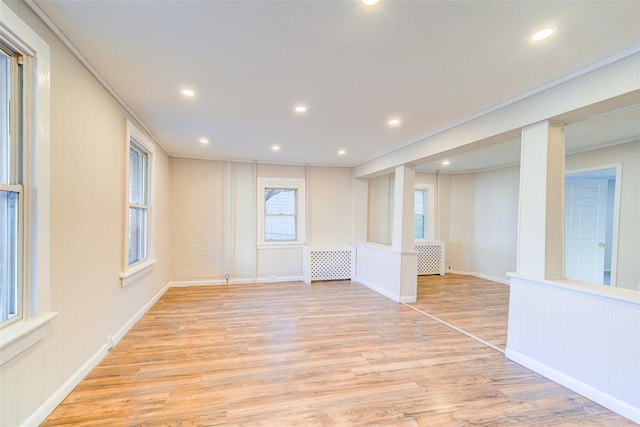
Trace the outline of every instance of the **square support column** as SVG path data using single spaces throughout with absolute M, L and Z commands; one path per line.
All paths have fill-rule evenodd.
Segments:
M 522 136 L 519 206 L 517 268 L 518 273 L 528 276 L 552 280 L 564 278 L 564 185 L 565 163 L 564 130 L 563 125 L 545 121 L 523 129 Z

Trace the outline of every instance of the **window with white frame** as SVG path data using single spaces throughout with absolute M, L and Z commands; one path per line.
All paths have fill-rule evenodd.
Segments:
M 23 220 L 22 212 L 24 190 L 22 176 L 22 131 L 20 125 L 22 121 L 22 68 L 20 55 L 0 45 L 0 128 L 1 132 L 0 139 L 0 326 L 5 326 L 22 319 L 22 302 L 23 286 L 21 274 L 23 240 L 22 236 Z
M 258 183 L 257 201 L 258 211 L 258 244 L 304 244 L 305 236 L 305 183 L 303 179 L 295 179 L 259 178 Z
M 50 99 L 50 49 L 47 43 L 9 8 L 5 3 L 0 1 L 0 131 L 0 366 L 19 355 L 42 339 L 47 335 L 47 324 L 58 314 L 50 311 L 50 185 L 49 181 Z
M 434 189 L 432 185 L 423 185 L 420 187 L 415 189 L 414 195 L 414 238 L 417 240 L 433 240 L 435 228 L 434 225 Z
M 136 126 L 127 120 L 126 156 L 126 175 L 127 179 L 126 196 L 126 212 L 124 240 L 124 259 L 123 272 L 121 276 L 123 286 L 127 285 L 148 269 L 155 261 L 152 256 L 152 177 L 154 146 Z

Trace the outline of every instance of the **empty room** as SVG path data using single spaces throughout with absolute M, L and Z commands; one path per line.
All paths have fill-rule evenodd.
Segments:
M 636 425 L 640 423 L 640 1 L 359 1 L 0 0 L 0 315 L 0 426 L 179 426 L 248 425 L 289 426 Z

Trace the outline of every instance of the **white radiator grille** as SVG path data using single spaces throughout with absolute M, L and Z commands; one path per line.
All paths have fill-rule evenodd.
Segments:
M 419 243 L 415 245 L 415 250 L 417 254 L 417 267 L 418 275 L 425 275 L 436 274 L 445 275 L 445 249 L 443 241 L 433 241 L 429 242 Z
M 341 280 L 350 279 L 354 276 L 355 264 L 354 250 L 352 246 L 345 246 L 341 247 L 305 247 L 305 251 L 303 271 L 304 281 L 309 284 L 311 281 L 334 280 Z

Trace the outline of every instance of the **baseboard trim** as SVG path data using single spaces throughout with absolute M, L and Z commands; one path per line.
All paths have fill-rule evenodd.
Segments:
M 522 354 L 507 347 L 505 351 L 505 356 L 509 359 L 563 386 L 617 413 L 637 423 L 640 423 L 640 408 L 634 406 L 618 399 L 611 395 L 601 390 L 595 388 L 575 378 L 565 374 L 547 365 Z
M 482 279 L 491 281 L 504 284 L 506 285 L 510 285 L 510 283 L 509 279 L 484 274 L 475 272 L 471 272 L 470 274 L 475 277 L 481 278 Z
M 155 296 L 144 305 L 117 331 L 112 335 L 113 341 L 114 347 L 126 334 L 143 316 L 166 292 L 170 288 L 169 283 L 167 283 Z
M 37 426 L 41 424 L 82 380 L 88 375 L 91 370 L 97 366 L 108 353 L 109 349 L 109 345 L 105 342 L 80 368 L 68 378 L 61 387 L 57 390 L 24 421 L 21 426 L 26 427 Z M 117 331 L 112 336 L 114 347 L 135 324 L 162 296 L 169 288 L 169 282 L 163 288 L 136 313 Z
M 353 280 L 374 291 L 398 303 L 402 302 L 400 296 L 392 293 L 378 286 L 359 277 L 353 278 Z
M 57 390 L 20 425 L 23 427 L 39 426 L 56 408 L 67 396 L 86 376 L 93 368 L 97 366 L 108 353 L 108 348 L 106 342 Z
M 286 282 L 303 281 L 303 276 L 284 276 L 282 277 L 245 278 L 240 278 L 230 279 L 227 284 L 227 280 L 222 279 L 196 280 L 178 281 L 169 282 L 168 286 L 173 287 L 207 286 L 235 285 L 240 284 L 254 284 L 273 283 Z

